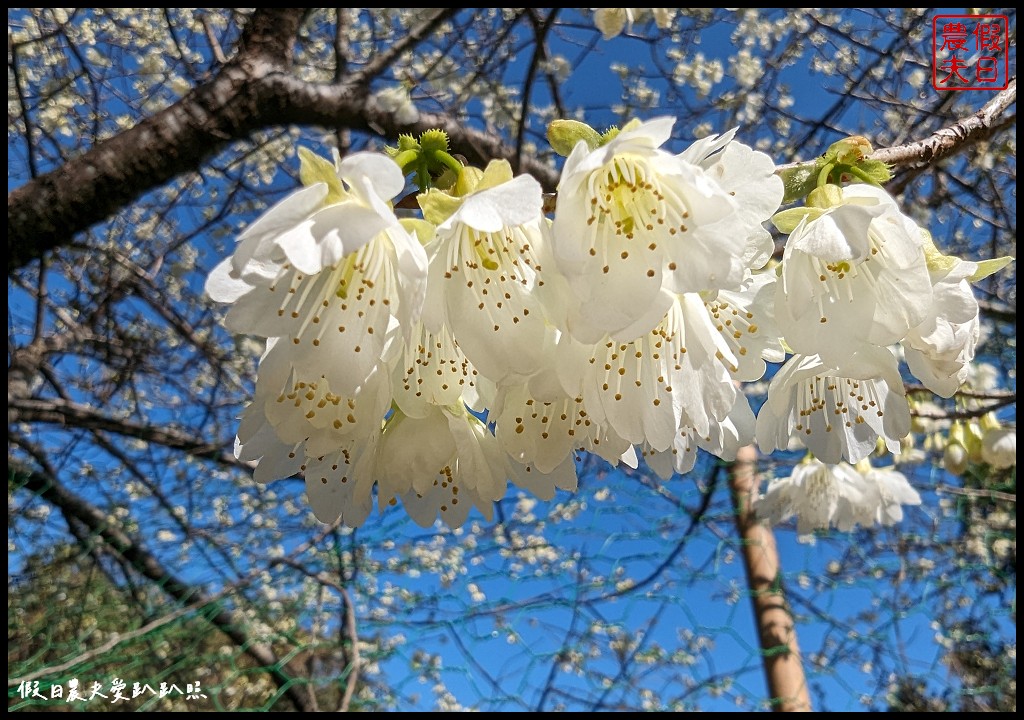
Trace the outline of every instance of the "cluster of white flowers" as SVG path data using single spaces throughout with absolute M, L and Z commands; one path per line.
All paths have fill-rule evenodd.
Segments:
M 900 344 L 910 370 L 930 391 L 950 398 L 965 380 L 979 337 L 978 305 L 968 280 L 979 275 L 979 265 L 939 254 L 927 233 L 901 212 L 893 199 L 881 188 L 860 184 L 845 187 L 827 186 L 810 194 L 811 205 L 779 213 L 775 220 L 780 230 L 789 232 L 775 292 L 775 307 L 779 328 L 794 354 L 771 381 L 768 400 L 757 421 L 757 439 L 764 452 L 790 447 L 794 437 L 825 463 L 857 462 L 873 452 L 879 439 L 894 455 L 900 453 L 900 442 L 911 430 L 910 412 L 894 346 Z
M 827 201 L 776 216 L 781 230 L 791 230 L 781 267 L 769 267 L 775 244 L 764 224 L 779 210 L 784 188 L 771 159 L 726 135 L 705 137 L 678 155 L 664 150 L 675 121 L 661 117 L 571 145 L 558 188 L 554 220 L 545 217 L 540 183 L 497 160 L 484 169 L 463 168 L 454 182 L 418 195 L 423 219 L 398 219 L 391 203 L 405 188 L 404 172 L 417 165 L 412 147 L 394 158 L 366 151 L 332 162 L 301 152 L 303 188 L 277 204 L 242 234 L 235 253 L 212 272 L 206 287 L 212 299 L 232 304 L 224 322 L 230 331 L 267 338 L 254 398 L 241 420 L 235 455 L 257 463 L 256 479 L 263 482 L 304 472 L 310 504 L 319 519 L 359 526 L 376 503 L 381 509 L 400 501 L 417 524 L 461 526 L 474 506 L 488 519 L 510 482 L 544 499 L 576 487 L 575 454 L 582 449 L 636 467 L 638 451 L 662 478 L 691 469 L 699 447 L 728 461 L 755 438 L 767 452 L 799 440 L 825 463 L 862 460 L 881 437 L 894 452 L 911 427 L 907 403 L 891 344 L 901 343 L 921 380 L 943 395 L 956 391 L 977 340 L 977 308 L 966 279 L 976 270 L 969 262 L 928 262 L 927 239 L 882 190 L 861 184 L 825 194 Z M 861 481 L 855 493 L 836 481 L 804 481 L 801 469 L 787 485 L 774 484 L 762 506 L 773 520 L 799 513 L 801 527 L 894 521 L 915 492 L 888 480 Z M 762 379 L 768 362 L 783 362 L 786 348 L 794 353 L 771 382 L 767 401 L 757 420 L 738 384 Z
M 652 17 L 659 29 L 667 29 L 671 27 L 677 13 L 677 9 L 671 8 L 596 8 L 593 17 L 595 25 L 602 33 L 605 41 L 618 36 L 627 28 L 632 29 L 633 24 L 645 21 Z
M 903 519 L 902 505 L 920 505 L 921 499 L 903 474 L 891 468 L 874 468 L 864 461 L 856 467 L 846 463 L 826 464 L 816 459 L 809 458 L 795 467 L 791 476 L 772 480 L 756 505 L 756 514 L 774 524 L 795 516 L 797 520 L 797 530 L 802 535 L 809 535 L 813 530 L 834 527 L 842 531 L 850 531 L 858 524 L 866 527 L 878 524 L 890 527 Z

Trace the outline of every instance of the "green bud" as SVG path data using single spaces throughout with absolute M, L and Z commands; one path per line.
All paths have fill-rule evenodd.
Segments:
M 851 136 L 830 145 L 823 158 L 828 163 L 837 163 L 849 165 L 856 165 L 862 162 L 874 151 L 870 142 L 862 136 Z
M 399 137 L 398 147 L 385 146 L 384 151 L 390 157 L 395 158 L 403 152 L 412 151 L 418 151 L 420 148 L 419 142 L 411 135 L 402 133 Z
M 965 447 L 958 442 L 950 442 L 945 448 L 943 458 L 943 465 L 946 471 L 952 475 L 957 476 L 961 476 L 967 469 L 970 459 L 969 454 Z
M 547 138 L 554 151 L 564 157 L 568 157 L 579 142 L 584 141 L 587 145 L 588 149 L 593 150 L 600 146 L 600 137 L 594 129 L 585 123 L 573 120 L 560 119 L 552 121 L 547 130 Z
M 639 120 L 632 120 L 621 129 L 616 126 L 613 126 L 609 128 L 601 135 L 599 145 L 602 146 L 606 145 L 616 138 L 623 130 L 630 130 L 639 124 Z
M 443 152 L 447 153 L 449 145 L 449 140 L 447 134 L 442 130 L 438 129 L 434 129 L 423 132 L 420 137 L 419 145 L 424 153 Z

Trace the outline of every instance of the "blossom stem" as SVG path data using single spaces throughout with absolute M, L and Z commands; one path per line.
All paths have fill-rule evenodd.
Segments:
M 824 166 L 818 174 L 817 187 L 824 187 L 829 181 L 829 177 L 832 171 L 835 167 L 835 164 L 829 163 Z
M 883 186 L 868 174 L 858 167 L 854 165 L 846 165 L 840 166 L 843 173 L 855 176 L 866 183 L 877 187 L 881 187 Z

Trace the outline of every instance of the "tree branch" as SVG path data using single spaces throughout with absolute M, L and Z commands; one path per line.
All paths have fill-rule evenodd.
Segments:
M 809 691 L 803 668 L 793 618 L 781 586 L 781 568 L 777 546 L 772 531 L 758 520 L 752 508 L 752 500 L 757 496 L 758 484 L 755 472 L 757 452 L 751 445 L 740 449 L 736 459 L 731 465 L 729 481 L 738 533 L 753 606 L 767 684 L 773 709 L 777 711 L 811 711 Z
M 8 196 L 8 266 L 9 274 L 56 248 L 71 244 L 75 235 L 104 220 L 149 191 L 182 174 L 194 171 L 204 159 L 213 155 L 230 142 L 249 137 L 253 132 L 277 125 L 292 123 L 367 131 L 392 138 L 404 133 L 417 135 L 432 128 L 447 129 L 454 149 L 478 165 L 499 157 L 515 162 L 516 150 L 493 135 L 463 127 L 441 114 L 422 113 L 416 123 L 399 124 L 368 95 L 368 89 L 358 82 L 362 75 L 342 84 L 313 84 L 288 74 L 290 47 L 304 12 L 292 8 L 254 11 L 239 43 L 241 50 L 211 81 L 194 89 L 183 99 L 124 132 L 98 144 L 85 153 L 11 191 Z M 557 172 L 541 162 L 530 160 L 522 167 L 550 189 L 557 183 Z M 416 30 L 423 31 L 435 27 L 447 16 L 442 11 Z
M 8 194 L 8 273 L 43 255 L 48 250 L 70 243 L 77 233 L 106 218 L 145 193 L 180 174 L 195 170 L 199 162 L 219 150 L 226 142 L 249 134 L 268 110 L 259 106 L 257 79 L 274 68 L 284 67 L 289 62 L 290 46 L 304 12 L 300 9 L 255 10 L 239 43 L 243 50 L 210 82 L 196 88 L 183 99 L 128 130 L 102 142 L 50 172 L 33 179 Z
M 158 559 L 130 536 L 100 509 L 66 489 L 56 478 L 22 468 L 14 467 L 19 479 L 24 481 L 24 487 L 58 508 L 69 523 L 79 522 L 120 556 L 130 563 L 132 567 L 177 601 L 186 604 L 205 606 L 215 601 L 215 597 L 207 596 L 202 589 L 188 584 L 165 569 Z M 281 658 L 277 657 L 271 647 L 250 637 L 246 631 L 244 618 L 231 610 L 223 609 L 210 618 L 211 622 L 259 664 L 271 677 L 275 683 L 300 711 L 310 712 L 308 697 L 301 691 L 301 685 L 285 672 Z
M 168 428 L 145 425 L 126 418 L 115 418 L 100 413 L 85 405 L 64 400 L 9 397 L 9 422 L 30 422 L 47 423 L 70 427 L 79 427 L 90 430 L 100 430 L 135 438 L 185 452 L 195 457 L 213 460 L 221 464 L 251 470 L 251 466 L 238 460 L 219 442 L 198 442 L 189 435 Z
M 879 160 L 891 165 L 907 167 L 887 188 L 892 194 L 897 194 L 915 177 L 931 165 L 973 144 L 989 138 L 1000 130 L 1010 126 L 1015 119 L 1015 114 L 1007 118 L 1002 115 L 1016 100 L 1016 78 L 1012 78 L 1007 88 L 997 94 L 977 112 L 935 132 L 926 139 L 892 147 L 877 149 L 870 155 L 870 159 Z M 777 166 L 776 172 L 791 169 L 808 163 L 796 162 Z
M 364 90 L 348 83 L 339 85 L 309 83 L 282 73 L 275 73 L 262 78 L 264 100 L 278 108 L 276 122 L 327 127 L 341 126 L 394 138 L 401 134 L 418 135 L 430 129 L 441 128 L 447 132 L 454 151 L 466 157 L 471 164 L 482 165 L 493 159 L 505 159 L 512 163 L 516 162 L 517 155 L 515 147 L 504 142 L 497 136 L 456 123 L 446 115 L 421 111 L 417 120 L 411 123 L 398 123 L 392 113 L 381 108 L 374 98 L 366 96 Z M 558 174 L 554 168 L 533 158 L 525 158 L 521 171 L 530 173 L 548 190 L 557 186 Z
M 876 150 L 870 157 L 892 165 L 903 165 L 918 166 L 931 164 L 973 143 L 990 137 L 1001 116 L 1016 100 L 1016 78 L 1013 78 L 1006 89 L 999 92 L 977 112 L 935 132 L 926 139 L 895 147 Z
M 434 32 L 440 26 L 455 15 L 461 9 L 455 6 L 451 8 L 436 8 L 399 40 L 390 45 L 385 51 L 373 57 L 352 79 L 352 84 L 368 86 L 371 81 L 383 72 L 404 53 L 413 49 Z

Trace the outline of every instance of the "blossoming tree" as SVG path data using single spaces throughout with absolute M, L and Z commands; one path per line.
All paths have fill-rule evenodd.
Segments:
M 315 11 L 272 9 L 249 13 L 27 12 L 12 14 L 9 220 L 11 558 L 30 576 L 43 557 L 85 557 L 110 579 L 104 593 L 146 582 L 174 603 L 163 624 L 205 607 L 225 642 L 267 673 L 251 693 L 267 706 L 415 707 L 420 701 L 388 685 L 402 659 L 433 684 L 438 707 L 487 706 L 441 672 L 442 652 L 425 646 L 405 656 L 402 623 L 450 629 L 461 658 L 503 698 L 511 666 L 475 659 L 480 617 L 551 668 L 528 667 L 529 707 L 607 708 L 611 691 L 623 708 L 689 707 L 688 690 L 661 679 L 704 652 L 686 627 L 670 642 L 653 631 L 669 606 L 688 602 L 672 571 L 695 532 L 722 533 L 711 511 L 720 472 L 729 487 L 723 510 L 744 567 L 766 679 L 762 702 L 781 710 L 814 705 L 771 525 L 793 525 L 801 541 L 870 537 L 880 558 L 897 542 L 901 564 L 938 546 L 971 548 L 1005 592 L 1015 484 L 1014 233 L 1012 80 L 1001 93 L 935 95 L 936 108 L 914 96 L 925 15 L 910 11 L 867 23 L 872 43 L 892 45 L 871 60 L 845 18 L 824 12 L 686 13 L 672 9 Z M 631 570 L 589 567 L 590 544 L 557 544 L 547 527 L 579 522 L 610 539 L 638 524 L 666 544 Z M 987 540 L 967 529 L 908 551 L 904 520 L 947 512 L 938 491 L 964 499 L 965 526 L 985 523 Z M 600 48 L 623 53 L 621 98 L 602 97 L 596 119 L 565 92 L 595 93 L 584 77 Z M 556 649 L 497 618 L 556 602 L 567 586 L 581 601 L 568 616 L 538 616 L 566 638 Z M 11 680 L 20 692 L 101 652 L 86 648 L 22 664 Z M 835 103 L 791 96 L 783 69 L 845 76 Z M 503 600 L 491 605 L 480 584 L 493 571 L 515 581 L 531 565 L 547 584 L 532 594 L 490 584 Z M 881 679 L 889 707 L 912 707 L 930 695 L 909 676 Z M 141 51 L 161 42 L 127 87 L 116 76 L 119 42 Z M 734 29 L 721 48 L 730 69 L 696 49 L 699 34 L 724 24 Z M 622 492 L 617 482 L 646 488 L 609 521 L 586 510 Z M 214 662 L 215 707 L 246 707 L 230 690 L 234 677 Z M 636 597 L 637 615 L 609 623 L 601 606 Z M 459 627 L 443 597 L 455 582 L 469 595 Z M 56 508 L 69 539 L 45 538 L 40 521 Z M 821 576 L 857 575 L 846 560 L 812 564 Z M 643 505 L 672 497 L 672 520 L 649 517 Z M 659 72 L 648 78 L 634 49 L 649 44 Z M 954 638 L 944 646 L 952 668 L 972 653 Z M 155 629 L 135 619 L 124 641 L 145 640 Z M 49 67 L 70 67 L 74 80 L 60 90 Z M 716 698 L 726 684 L 711 676 L 695 683 Z M 960 630 L 979 619 L 953 619 L 948 607 L 935 615 Z M 604 633 L 609 654 L 580 652 Z

